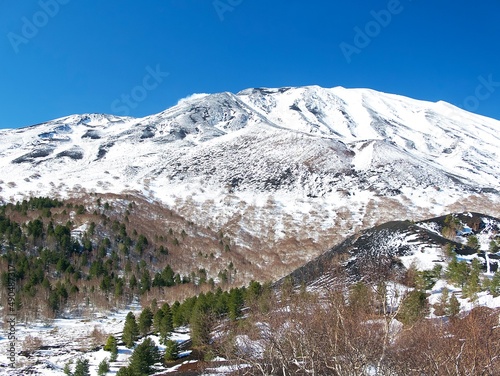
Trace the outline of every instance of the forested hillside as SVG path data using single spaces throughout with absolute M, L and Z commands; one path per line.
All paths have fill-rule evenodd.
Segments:
M 0 241 L 2 253 L 0 263 L 3 287 L 8 285 L 9 272 L 14 275 L 16 288 L 15 309 L 20 319 L 24 321 L 70 315 L 82 316 L 96 309 L 117 309 L 139 298 L 147 302 L 156 297 L 172 302 L 219 285 L 227 288 L 235 279 L 237 272 L 232 262 L 221 260 L 224 252 L 230 260 L 229 241 L 222 235 L 199 229 L 171 213 L 173 228 L 154 228 L 151 222 L 141 223 L 135 201 L 107 201 L 97 197 L 91 205 L 87 203 L 64 202 L 47 198 L 36 198 L 0 207 Z M 205 251 L 192 255 L 194 240 L 189 237 L 196 238 L 198 246 L 205 244 Z M 3 297 L 6 293 L 5 287 L 0 293 Z M 192 258 L 200 260 L 193 264 Z M 202 236 L 198 231 L 206 231 Z

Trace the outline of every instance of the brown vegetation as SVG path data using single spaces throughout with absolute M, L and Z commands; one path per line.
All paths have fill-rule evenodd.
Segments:
M 241 323 L 220 340 L 220 350 L 236 364 L 249 364 L 252 368 L 241 368 L 238 375 L 365 375 L 369 374 L 384 375 L 497 375 L 500 368 L 500 343 L 499 310 L 477 308 L 461 318 L 443 319 L 420 319 L 410 325 L 403 325 L 394 319 L 399 313 L 389 306 L 381 310 L 376 296 L 364 301 L 364 309 L 360 310 L 357 299 L 364 295 L 351 295 L 348 300 L 340 290 L 334 291 L 322 297 L 303 291 L 292 293 L 284 293 L 281 300 L 271 311 L 255 313 L 245 323 Z

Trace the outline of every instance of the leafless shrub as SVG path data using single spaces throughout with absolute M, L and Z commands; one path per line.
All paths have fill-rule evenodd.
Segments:
M 275 303 L 270 311 L 257 313 L 254 306 L 245 325 L 231 324 L 217 340 L 221 345 L 219 350 L 236 363 L 251 365 L 249 369 L 240 369 L 240 375 L 347 375 L 359 376 L 369 374 L 386 375 L 498 375 L 500 364 L 500 338 L 499 311 L 485 308 L 474 309 L 465 317 L 447 320 L 439 319 L 421 319 L 412 326 L 404 327 L 394 319 L 398 316 L 398 309 L 378 309 L 375 301 L 371 309 L 359 310 L 359 305 L 349 303 L 344 292 L 346 287 L 333 290 L 326 296 L 321 296 L 301 290 L 295 291 L 284 286 L 279 297 L 271 298 Z
M 43 342 L 41 338 L 35 336 L 29 335 L 25 337 L 25 338 L 22 345 L 22 349 L 25 351 L 32 352 L 37 350 L 43 346 Z
M 104 344 L 107 338 L 107 336 L 105 332 L 101 330 L 98 326 L 94 326 L 93 330 L 90 332 L 89 336 L 91 343 L 92 347 L 100 346 Z

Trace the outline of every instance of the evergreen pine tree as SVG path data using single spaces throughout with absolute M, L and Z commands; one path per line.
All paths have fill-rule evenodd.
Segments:
M 165 283 L 166 286 L 169 287 L 175 285 L 174 276 L 174 272 L 170 266 L 171 265 L 167 265 L 162 272 L 162 278 Z
M 184 319 L 182 311 L 180 307 L 180 303 L 177 301 L 175 301 L 171 308 L 173 324 L 174 327 L 178 327 L 183 325 L 184 323 Z
M 470 235 L 467 239 L 467 241 L 466 245 L 475 250 L 479 250 L 480 247 L 479 242 L 477 236 L 474 235 Z
M 453 252 L 454 250 L 454 245 L 451 243 L 447 243 L 445 247 L 445 254 L 447 257 L 451 257 L 455 254 Z
M 67 362 L 64 367 L 63 370 L 64 374 L 68 376 L 72 376 L 72 374 L 70 366 L 70 362 Z
M 453 255 L 451 260 L 448 265 L 448 267 L 445 273 L 447 280 L 454 284 L 458 285 L 462 288 L 467 280 L 468 274 L 468 269 L 467 265 L 465 261 L 458 261 L 455 255 Z
M 490 282 L 489 286 L 489 290 L 491 294 L 495 297 L 499 296 L 500 294 L 500 273 L 498 270 L 494 275 Z
M 161 321 L 163 318 L 164 314 L 162 309 L 158 309 L 154 315 L 153 320 L 153 325 L 152 323 L 154 333 L 160 333 Z
M 481 291 L 480 276 L 481 265 L 479 260 L 476 258 L 472 260 L 469 273 L 465 283 L 462 289 L 463 291 L 463 295 L 469 298 L 471 301 L 475 301 L 477 298 L 477 293 Z
M 250 283 L 246 292 L 245 300 L 250 302 L 254 302 L 255 301 L 259 298 L 262 293 L 263 288 L 261 284 L 259 282 L 255 281 L 252 280 Z
M 140 290 L 141 294 L 142 294 L 150 290 L 151 288 L 151 277 L 149 271 L 146 269 L 144 269 L 141 277 L 140 284 Z
M 447 288 L 443 288 L 441 294 L 440 298 L 438 303 L 434 305 L 434 314 L 437 316 L 442 316 L 446 315 L 447 309 L 449 304 L 448 299 L 449 301 L 449 291 Z
M 113 336 L 109 336 L 105 345 L 103 349 L 110 352 L 110 360 L 111 362 L 115 362 L 117 358 L 118 352 L 117 341 L 115 337 Z
M 97 371 L 98 376 L 104 376 L 109 370 L 110 369 L 108 359 L 106 358 L 99 363 L 98 368 L 98 373 Z
M 89 361 L 90 360 L 86 359 L 79 358 L 76 363 L 75 370 L 72 376 L 90 376 L 89 365 Z
M 136 375 L 135 375 L 129 366 L 125 367 L 121 367 L 118 371 L 116 375 L 117 376 L 138 376 Z
M 169 304 L 168 303 L 164 303 L 161 308 L 161 310 L 164 316 L 169 316 L 170 320 L 172 320 L 172 310 Z
M 123 331 L 122 338 L 123 341 L 128 348 L 132 348 L 134 344 L 137 339 L 139 332 L 138 326 L 136 322 L 135 315 L 131 312 L 129 312 L 126 317 L 126 318 Z
M 497 253 L 499 250 L 499 246 L 495 240 L 491 240 L 489 246 L 489 252 L 492 253 Z
M 241 309 L 243 308 L 244 302 L 243 295 L 241 289 L 235 288 L 234 288 L 230 290 L 230 292 L 228 304 L 229 312 L 229 318 L 232 320 L 236 320 L 241 314 Z
M 139 331 L 143 336 L 147 335 L 151 328 L 153 316 L 153 314 L 150 308 L 146 307 L 141 313 L 139 317 L 138 324 Z
M 400 310 L 397 317 L 404 325 L 410 325 L 415 323 L 421 318 L 425 316 L 427 305 L 427 300 L 426 296 L 424 292 L 419 290 L 412 290 L 406 297 L 401 304 Z
M 447 308 L 447 312 L 445 313 L 451 317 L 456 317 L 460 312 L 460 303 L 454 293 L 451 297 L 449 303 L 449 304 Z
M 177 342 L 172 340 L 167 340 L 166 345 L 165 356 L 164 358 L 165 362 L 173 361 L 177 359 L 179 355 L 179 351 Z
M 131 369 L 133 375 L 146 375 L 150 374 L 154 371 L 152 367 L 160 358 L 158 349 L 154 343 L 150 338 L 146 338 L 143 342 L 136 347 L 130 358 L 129 363 L 130 371 Z
M 173 322 L 172 315 L 170 307 L 166 302 L 161 308 L 162 316 L 159 328 L 159 333 L 161 342 L 165 344 L 169 336 L 173 330 Z
M 117 341 L 115 337 L 111 335 L 111 336 L 108 337 L 106 343 L 103 348 L 106 351 L 110 351 L 110 353 L 113 349 L 117 348 Z
M 215 298 L 216 300 L 214 307 L 214 313 L 217 317 L 221 317 L 222 316 L 227 315 L 229 309 L 228 307 L 229 295 L 227 292 L 223 292 L 221 288 L 219 287 L 216 292 Z
M 137 286 L 138 284 L 137 279 L 135 275 L 136 274 L 132 274 L 132 275 L 129 280 L 129 285 L 130 289 L 134 290 Z
M 174 327 L 182 325 L 186 325 L 190 323 L 192 313 L 194 312 L 195 306 L 198 302 L 203 305 L 205 310 L 207 308 L 205 303 L 206 301 L 205 296 L 202 292 L 198 297 L 192 297 L 187 299 L 179 306 L 178 313 L 182 322 L 178 325 L 175 324 L 174 312 L 175 302 L 171 309 L 174 323 Z
M 116 347 L 111 350 L 110 359 L 111 362 L 115 362 L 117 360 L 118 352 L 118 348 Z
M 204 298 L 202 298 L 197 300 L 190 318 L 190 322 L 191 338 L 194 346 L 203 346 L 209 344 L 210 340 L 210 334 L 212 325 L 212 321 L 208 311 L 208 307 L 205 303 Z M 201 298 L 204 295 L 200 295 Z

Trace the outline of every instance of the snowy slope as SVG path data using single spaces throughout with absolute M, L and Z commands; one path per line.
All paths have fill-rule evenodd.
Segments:
M 0 200 L 11 201 L 30 195 L 68 196 L 92 192 L 132 193 L 163 202 L 193 221 L 229 230 L 238 242 L 247 234 L 263 236 L 270 241 L 311 238 L 317 241 L 341 227 L 342 236 L 382 221 L 460 210 L 488 211 L 492 215 L 499 215 L 500 158 L 498 151 L 500 122 L 466 112 L 443 102 L 433 103 L 362 89 L 310 87 L 271 89 L 248 89 L 237 94 L 223 93 L 194 97 L 160 113 L 142 118 L 129 118 L 95 114 L 73 115 L 22 129 L 0 131 Z M 305 232 L 304 222 L 311 226 Z
M 16 326 L 17 345 L 16 368 L 12 368 L 5 352 L 0 355 L 0 375 L 15 376 L 28 375 L 47 375 L 64 376 L 64 366 L 70 363 L 73 370 L 77 359 L 88 359 L 90 375 L 94 376 L 98 375 L 98 365 L 102 360 L 110 358 L 110 352 L 102 350 L 102 341 L 112 334 L 120 341 L 126 316 L 128 311 L 124 311 L 102 313 L 85 318 L 77 317 L 67 317 L 45 322 L 35 322 Z M 120 368 L 128 365 L 128 361 L 133 351 L 119 341 L 117 361 L 111 363 L 109 374 L 116 374 Z M 173 332 L 170 338 L 180 344 L 190 340 L 189 330 L 183 326 Z M 148 336 L 153 340 L 160 351 L 165 351 L 165 347 L 157 335 Z M 0 337 L 0 345 L 6 347 L 10 344 L 6 337 Z M 139 305 L 132 305 L 133 313 L 139 315 L 142 310 Z M 175 369 L 159 367 L 162 372 L 171 372 Z M 36 346 L 30 345 L 30 338 L 39 342 Z M 192 350 L 181 352 L 180 357 L 188 355 Z M 98 332 L 97 336 L 92 332 Z
M 491 240 L 500 241 L 500 219 L 477 213 L 466 213 L 449 215 L 459 221 L 459 231 L 450 239 L 443 235 L 445 216 L 430 219 L 414 223 L 409 221 L 392 221 L 366 230 L 347 239 L 293 272 L 290 275 L 297 284 L 305 283 L 309 288 L 315 289 L 329 286 L 338 276 L 338 271 L 334 267 L 340 260 L 349 279 L 353 280 L 377 278 L 389 279 L 412 266 L 419 270 L 432 270 L 437 264 L 446 269 L 450 257 L 445 250 L 450 245 L 459 260 L 470 262 L 473 258 L 478 258 L 482 265 L 485 277 L 490 277 L 499 270 L 500 262 L 500 252 L 493 254 L 488 252 Z M 478 238 L 480 247 L 478 251 L 467 246 L 467 237 L 460 234 L 463 229 L 470 229 L 470 234 Z M 500 297 L 496 302 L 496 306 L 500 306 Z M 474 230 L 469 226 L 473 224 Z
M 247 90 L 240 93 L 242 100 L 277 124 L 294 130 L 338 138 L 347 143 L 365 140 L 388 140 L 400 149 L 433 163 L 437 157 L 440 168 L 445 166 L 445 171 L 474 179 L 478 179 L 478 166 L 483 165 L 487 171 L 499 174 L 494 170 L 491 160 L 498 160 L 497 148 L 500 140 L 494 129 L 498 126 L 498 121 L 471 114 L 443 102 L 433 103 L 387 94 L 365 89 L 347 89 L 339 87 L 328 89 L 316 87 L 271 90 Z M 497 184 L 498 180 L 493 179 L 489 181 Z M 489 180 L 484 173 L 485 182 Z

